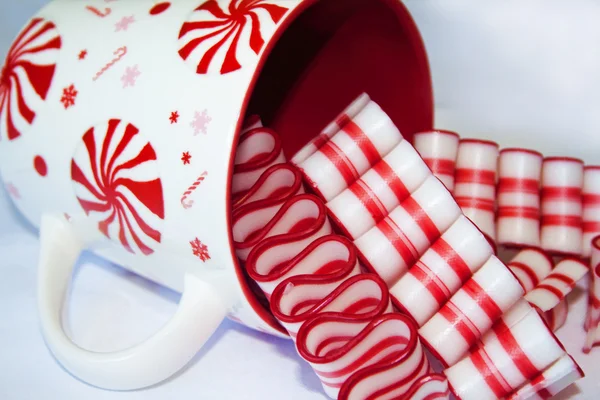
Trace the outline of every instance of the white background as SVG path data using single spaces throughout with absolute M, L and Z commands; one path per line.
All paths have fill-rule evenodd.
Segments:
M 528 146 L 552 155 L 580 156 L 588 163 L 600 163 L 600 0 L 406 0 L 424 36 L 432 67 L 436 100 L 437 127 L 457 130 L 463 136 L 495 139 L 503 146 Z M 91 388 L 64 372 L 47 351 L 38 329 L 35 301 L 35 266 L 38 250 L 38 239 L 9 204 L 6 194 L 0 188 L 0 399 L 127 399 L 306 399 L 323 399 L 318 380 L 308 366 L 299 359 L 291 342 L 272 338 L 225 321 L 215 336 L 185 371 L 161 386 L 134 393 L 113 393 Z M 174 311 L 179 296 L 98 260 L 84 257 L 76 276 L 70 304 L 71 331 L 80 345 L 99 351 L 120 349 L 138 342 L 158 329 Z M 577 351 L 584 337 L 580 326 L 584 303 L 579 301 L 570 315 L 568 326 L 559 333 L 568 348 L 577 358 L 589 376 L 579 384 L 584 393 L 573 387 L 561 398 L 596 399 L 600 390 L 600 368 L 594 366 L 600 359 L 600 349 L 585 358 Z M 46 1 L 40 0 L 0 0 L 0 59 L 25 21 Z

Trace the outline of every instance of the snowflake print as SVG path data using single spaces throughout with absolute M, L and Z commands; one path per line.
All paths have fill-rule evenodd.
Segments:
M 7 183 L 6 185 L 6 189 L 9 194 L 13 197 L 17 199 L 19 199 L 21 198 L 20 193 L 17 188 L 16 186 L 15 186 L 11 183 Z
M 204 244 L 197 238 L 193 239 L 195 240 L 190 241 L 190 244 L 192 248 L 193 255 L 199 258 L 201 261 L 206 262 L 206 261 L 211 259 L 211 258 L 208 251 L 208 247 Z
M 177 111 L 173 111 L 175 112 L 171 112 L 171 115 L 169 119 L 172 125 L 173 124 L 178 122 L 179 115 Z
M 127 67 L 125 72 L 121 78 L 121 80 L 123 83 L 123 88 L 125 88 L 131 86 L 131 87 L 135 86 L 136 81 L 137 79 L 141 74 L 141 73 L 138 68 L 138 65 L 134 65 L 133 67 Z
M 78 92 L 75 88 L 74 84 L 71 84 L 71 85 L 63 89 L 63 94 L 60 100 L 63 104 L 65 109 L 67 109 L 70 107 L 75 105 L 75 101 L 78 94 Z
M 86 58 L 87 54 L 87 50 L 83 50 L 79 53 L 78 58 L 80 60 L 84 60 Z
M 191 127 L 194 128 L 194 135 L 198 135 L 201 131 L 205 134 L 207 134 L 207 128 L 208 124 L 212 121 L 212 117 L 208 116 L 207 110 L 203 110 L 201 114 L 199 111 L 195 112 L 194 119 L 190 124 Z
M 190 164 L 190 161 L 192 157 L 189 152 L 184 152 L 181 159 L 184 165 Z
M 179 33 L 179 54 L 182 59 L 199 74 L 207 74 L 211 68 L 222 75 L 242 69 L 242 63 L 250 61 L 249 56 L 259 54 L 266 42 L 265 34 L 272 31 L 282 20 L 289 9 L 275 4 L 267 0 L 231 0 L 227 1 L 207 0 L 197 7 L 189 18 L 182 26 Z
M 115 30 L 116 32 L 123 31 L 127 31 L 129 27 L 129 25 L 135 22 L 134 16 L 128 16 L 124 17 L 119 21 L 115 24 Z
M 64 215 L 65 219 L 69 222 L 71 222 L 72 217 L 67 213 L 64 213 Z

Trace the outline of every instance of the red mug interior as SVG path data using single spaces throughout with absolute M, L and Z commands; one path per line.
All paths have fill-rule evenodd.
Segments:
M 304 0 L 280 27 L 264 52 L 247 93 L 240 119 L 237 125 L 238 137 L 246 116 L 258 114 L 266 126 L 275 130 L 281 137 L 284 153 L 288 159 L 298 150 L 312 139 L 361 93 L 365 92 L 385 110 L 407 140 L 411 140 L 414 133 L 433 128 L 433 96 L 431 78 L 425 49 L 417 28 L 405 6 L 398 0 Z M 284 333 L 285 331 L 270 313 L 269 307 L 260 290 L 247 276 L 240 265 L 236 262 L 236 272 L 245 293 L 255 311 L 274 328 Z M 232 175 L 234 155 L 232 153 L 229 171 L 229 183 Z M 230 245 L 233 260 L 237 260 L 233 248 L 233 241 L 230 233 Z M 231 188 L 229 188 L 227 202 L 231 205 Z M 231 227 L 231 209 L 228 216 L 228 223 Z

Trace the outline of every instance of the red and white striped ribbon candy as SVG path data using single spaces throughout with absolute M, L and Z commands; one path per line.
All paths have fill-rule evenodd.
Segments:
M 424 162 L 408 141 L 404 140 L 399 144 L 387 155 L 370 169 L 358 180 L 329 202 L 327 204 L 332 221 L 351 239 L 357 239 L 382 220 L 396 207 L 416 190 L 431 174 Z
M 538 285 L 531 291 L 525 295 L 525 299 L 541 311 L 546 312 L 557 306 L 573 289 L 578 281 L 582 279 L 589 271 L 589 267 L 583 262 L 577 259 L 572 259 L 568 258 L 559 262 L 550 274 Z
M 541 212 L 541 245 L 546 251 L 556 254 L 580 256 L 582 251 L 582 197 L 583 175 L 583 162 L 577 159 L 564 157 L 552 157 L 544 159 L 542 173 Z
M 583 353 L 589 353 L 593 347 L 600 345 L 600 236 L 596 236 L 592 241 L 592 250 L 590 267 L 591 273 L 591 279 L 589 288 L 588 313 L 586 320 L 586 324 L 587 331 L 586 340 L 583 349 Z
M 340 131 L 324 144 L 312 155 L 298 165 L 303 172 L 306 182 L 314 192 L 327 202 L 332 199 L 353 183 L 391 151 L 395 146 L 403 140 L 402 135 L 387 114 L 372 100 L 353 118 L 347 121 Z
M 298 165 L 304 161 L 318 150 L 337 133 L 345 126 L 347 122 L 359 114 L 370 101 L 370 98 L 365 92 L 356 99 L 333 121 L 317 136 L 302 148 L 292 157 L 291 162 L 296 165 Z
M 465 215 L 471 219 L 491 240 L 495 242 L 496 230 L 495 226 L 496 176 L 499 147 L 497 143 L 485 140 L 469 139 L 461 139 L 456 162 L 455 181 L 453 193 L 456 200 Z
M 409 315 L 421 326 L 431 318 L 472 276 L 493 254 L 493 250 L 487 240 L 475 225 L 462 214 L 452 225 L 421 257 L 397 283 L 390 288 L 393 303 L 404 312 Z
M 498 244 L 522 247 L 525 246 L 540 246 L 540 183 L 543 155 L 535 151 L 524 149 L 502 149 L 499 156 L 498 169 L 499 178 L 497 189 L 498 207 L 497 212 L 496 231 Z
M 248 131 L 242 134 L 237 148 L 235 160 L 234 171 L 232 179 L 232 197 L 235 199 L 249 190 L 267 168 L 285 162 L 285 158 L 283 152 L 279 136 L 271 129 L 259 127 Z
M 389 287 L 393 286 L 424 253 L 460 215 L 460 209 L 445 186 L 435 176 L 430 176 L 413 194 L 406 199 L 383 220 L 373 228 L 355 241 L 361 261 L 372 271 L 376 272 L 386 283 Z
M 591 257 L 591 242 L 594 237 L 600 234 L 600 166 L 586 166 L 584 169 L 584 178 L 582 199 L 583 201 L 583 210 L 582 214 L 583 220 L 583 235 L 582 254 L 585 259 Z
M 491 326 L 523 296 L 523 289 L 505 265 L 497 257 L 492 256 L 454 296 L 426 323 L 419 330 L 421 339 L 428 349 L 446 366 L 452 366 L 460 360 L 472 345 L 473 346 Z
M 537 312 L 524 301 L 520 301 L 482 338 L 481 343 L 474 347 L 470 354 L 455 365 L 444 371 L 449 381 L 451 389 L 457 399 L 468 400 L 492 400 L 504 398 L 510 395 L 525 384 L 533 380 L 543 371 L 566 354 L 561 344 L 547 327 Z
M 447 378 L 441 374 L 431 374 L 426 376 L 425 376 L 416 382 L 410 392 L 405 395 L 404 399 L 409 400 L 450 400 L 450 391 Z
M 419 132 L 414 134 L 413 139 L 414 146 L 434 175 L 451 191 L 454 189 L 454 181 L 455 167 L 460 138 L 458 134 L 454 132 L 445 130 L 431 130 L 433 131 Z
M 549 275 L 554 267 L 554 263 L 551 257 L 541 249 L 537 248 L 527 248 L 520 251 L 507 265 L 516 277 L 526 293 L 530 292 L 532 290 L 544 279 Z
M 573 358 L 569 355 L 564 355 L 532 380 L 524 385 L 506 399 L 509 400 L 546 400 L 551 398 L 556 395 L 576 381 L 586 376 L 583 371 Z
M 298 330 L 297 347 L 300 355 L 309 362 L 323 383 L 325 391 L 333 398 L 337 398 L 341 387 L 340 399 L 366 399 L 375 394 L 379 394 L 378 398 L 387 399 L 398 398 L 410 390 L 414 382 L 430 372 L 429 364 L 418 338 L 413 322 L 406 316 L 394 313 L 361 322 L 334 315 L 321 314 L 309 321 Z

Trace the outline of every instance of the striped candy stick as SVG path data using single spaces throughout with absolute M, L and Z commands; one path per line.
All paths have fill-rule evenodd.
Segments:
M 393 286 L 420 257 L 460 215 L 460 210 L 445 186 L 435 176 L 430 176 L 417 190 L 390 213 L 386 218 L 355 241 L 361 262 L 371 271 L 381 276 L 389 287 Z
M 412 317 L 420 327 L 432 317 L 472 276 L 493 255 L 493 250 L 487 240 L 475 225 L 462 214 L 423 255 L 395 285 L 390 288 L 393 303 L 401 310 Z
M 326 202 L 332 199 L 353 183 L 391 151 L 398 144 L 403 140 L 401 133 L 388 116 L 376 103 L 370 101 L 355 117 L 347 121 L 340 131 L 324 144 L 313 154 L 298 165 L 303 172 L 306 182 L 317 195 Z
M 592 241 L 592 250 L 590 267 L 591 271 L 591 279 L 589 289 L 588 314 L 586 320 L 587 333 L 585 343 L 583 349 L 583 353 L 589 353 L 592 348 L 600 344 L 600 236 L 596 236 Z
M 561 302 L 558 303 L 555 307 L 548 311 L 541 313 L 542 318 L 544 319 L 548 326 L 551 331 L 555 332 L 565 324 L 568 316 L 569 306 L 568 302 L 568 298 L 564 298 Z
M 600 166 L 586 166 L 584 169 L 584 178 L 582 198 L 583 202 L 583 210 L 582 214 L 583 220 L 583 233 L 582 254 L 584 258 L 590 258 L 592 251 L 591 246 L 591 242 L 594 237 L 600 234 Z
M 499 244 L 521 247 L 534 246 L 539 246 L 540 224 L 540 181 L 543 157 L 541 153 L 525 149 L 504 149 L 500 151 L 498 166 L 498 173 L 499 177 L 497 189 L 498 202 L 497 219 L 497 240 Z
M 453 194 L 463 213 L 473 221 L 491 240 L 495 241 L 496 232 L 495 221 L 496 189 L 496 178 L 498 154 L 498 144 L 490 141 L 471 139 L 461 139 L 456 162 L 455 183 Z
M 416 190 L 431 174 L 424 162 L 408 141 L 403 141 L 358 180 L 333 199 L 327 205 L 329 214 L 333 221 L 348 238 L 357 239 L 382 220 L 396 207 Z
M 589 271 L 589 267 L 584 263 L 577 259 L 569 259 L 567 258 L 558 263 L 551 273 L 538 285 L 531 291 L 525 295 L 525 299 L 541 311 L 546 312 L 551 310 L 559 304 L 573 289 L 578 281 L 582 279 Z
M 560 343 L 547 327 L 537 312 L 524 301 L 519 301 L 508 313 L 503 316 L 472 350 L 470 354 L 455 365 L 443 372 L 448 378 L 452 391 L 458 399 L 467 400 L 481 400 L 506 398 L 525 384 L 535 379 L 539 374 L 565 355 L 564 349 Z
M 582 206 L 583 162 L 577 159 L 564 157 L 553 157 L 544 159 L 542 172 L 541 215 L 541 244 L 544 249 L 552 254 L 580 256 L 582 251 Z
M 184 192 L 180 201 L 182 205 L 185 209 L 188 209 L 192 207 L 194 202 L 193 200 L 188 200 L 188 198 L 201 184 L 206 178 L 209 172 L 205 171 L 204 171 L 190 187 Z
M 426 323 L 419 330 L 419 334 L 424 344 L 446 367 L 456 364 L 465 354 L 498 319 L 518 301 L 523 294 L 523 290 L 518 282 L 503 263 L 493 255 L 453 297 Z
M 413 139 L 414 146 L 434 175 L 451 191 L 454 189 L 454 181 L 455 167 L 460 137 L 455 132 L 444 130 L 431 130 L 433 131 L 419 132 L 414 134 Z
M 508 397 L 507 400 L 547 400 L 558 394 L 576 381 L 586 376 L 583 371 L 571 355 L 564 355 L 532 380 L 524 385 Z
M 318 150 L 337 133 L 345 126 L 347 122 L 351 120 L 359 114 L 370 101 L 370 97 L 365 93 L 363 93 L 355 100 L 333 121 L 316 137 L 307 144 L 292 157 L 291 162 L 296 165 L 299 165 Z
M 554 267 L 554 263 L 551 257 L 541 249 L 537 248 L 526 248 L 528 249 L 521 250 L 507 265 L 516 277 L 526 293 L 530 292 L 532 290 L 544 279 L 549 275 Z

